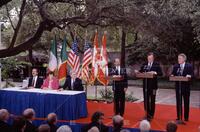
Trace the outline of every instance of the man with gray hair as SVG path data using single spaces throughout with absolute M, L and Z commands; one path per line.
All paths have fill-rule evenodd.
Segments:
M 119 115 L 115 115 L 113 118 L 113 132 L 120 132 L 122 129 L 124 122 L 124 121 L 123 117 Z
M 93 128 L 92 126 L 92 128 L 87 131 L 89 132 L 100 132 L 98 128 L 94 126 Z
M 57 121 L 57 115 L 54 113 L 50 113 L 49 115 L 48 113 L 47 119 L 47 123 L 50 127 L 50 132 L 56 132 L 58 128 L 56 125 Z
M 176 96 L 177 114 L 177 121 L 182 120 L 182 97 L 184 101 L 184 115 L 185 121 L 188 121 L 189 117 L 189 111 L 190 89 L 190 82 L 177 82 L 175 83 L 176 91 Z M 172 73 L 171 77 L 172 76 L 181 76 L 189 78 L 192 78 L 193 76 L 193 68 L 191 64 L 187 63 L 186 62 L 187 58 L 185 54 L 182 53 L 178 55 L 178 64 L 174 65 Z
M 38 131 L 39 132 L 50 132 L 50 128 L 49 125 L 45 124 L 43 124 L 39 126 Z
M 23 116 L 26 120 L 26 127 L 24 131 L 25 132 L 36 132 L 37 128 L 35 125 L 34 126 L 32 122 L 35 116 L 35 112 L 32 108 L 28 108 L 24 110 L 23 115 Z
M 11 127 L 7 122 L 7 121 L 9 118 L 9 112 L 5 109 L 0 109 L 0 130 L 3 132 L 8 132 L 12 131 Z
M 139 127 L 140 131 L 141 132 L 149 132 L 151 128 L 149 121 L 145 120 L 142 120 L 140 123 Z
M 56 132 L 72 132 L 71 128 L 67 125 L 62 125 L 64 126 L 60 126 L 57 130 Z
M 77 77 L 76 72 L 73 70 L 70 71 L 70 77 L 69 74 L 66 78 L 65 84 L 63 85 L 63 89 L 77 91 L 83 91 L 84 89 L 82 84 L 82 80 L 81 79 Z

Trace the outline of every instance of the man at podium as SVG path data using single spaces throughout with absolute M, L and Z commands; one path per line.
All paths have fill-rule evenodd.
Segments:
M 184 104 L 184 115 L 185 121 L 188 121 L 189 117 L 189 108 L 190 92 L 190 82 L 188 81 L 184 81 L 182 82 L 176 82 L 175 86 L 176 88 L 176 97 L 177 113 L 177 120 L 180 120 L 180 117 L 182 117 L 182 98 L 183 96 Z M 178 55 L 178 64 L 175 64 L 173 68 L 172 75 L 173 76 L 182 76 L 190 78 L 193 76 L 193 69 L 191 64 L 187 63 L 186 62 L 187 58 L 185 54 L 182 53 Z M 181 89 L 181 90 L 179 89 L 180 87 Z M 181 101 L 180 99 L 181 97 Z M 181 108 L 181 112 L 180 110 Z
M 121 114 L 119 115 L 123 116 L 124 115 L 125 105 L 125 94 L 127 90 L 128 86 L 128 84 L 126 70 L 123 66 L 122 68 L 121 65 L 119 58 L 116 58 L 114 61 L 114 66 L 111 70 L 110 76 L 111 75 L 113 78 L 113 83 L 114 99 L 114 107 L 115 115 Z
M 144 63 L 140 69 L 140 72 L 143 73 L 149 73 L 154 75 L 154 77 L 152 78 L 144 78 L 143 81 L 143 86 L 144 104 L 144 108 L 146 113 L 146 117 L 145 118 L 150 121 L 152 119 L 153 119 L 155 111 L 155 107 L 156 91 L 158 89 L 157 80 L 157 76 L 162 76 L 162 71 L 159 63 L 154 61 L 154 54 L 153 52 L 149 52 L 147 56 L 147 62 Z

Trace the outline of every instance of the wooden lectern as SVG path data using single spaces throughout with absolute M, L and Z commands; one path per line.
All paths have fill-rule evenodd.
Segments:
M 155 74 L 147 72 L 142 73 L 138 72 L 140 73 L 136 73 L 136 77 L 142 79 L 150 79 L 155 77 Z
M 187 82 L 191 80 L 191 78 L 182 76 L 170 76 L 169 79 L 169 81 L 173 81 L 182 82 Z
M 180 98 L 179 99 L 180 103 L 178 104 L 181 104 L 177 107 L 179 107 L 179 114 L 180 112 L 179 116 L 180 115 L 179 119 L 181 119 L 177 121 L 177 124 L 185 124 L 183 120 L 182 119 L 182 89 L 181 82 L 188 82 L 192 79 L 191 78 L 183 76 L 171 76 L 169 77 L 169 81 L 171 81 L 178 82 L 179 84 L 179 94 Z
M 124 79 L 123 76 L 119 75 L 116 75 L 112 76 L 108 76 L 107 79 L 114 81 L 120 81 Z

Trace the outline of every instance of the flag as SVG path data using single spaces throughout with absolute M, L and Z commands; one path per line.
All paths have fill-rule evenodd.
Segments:
M 71 68 L 76 74 L 79 79 L 81 77 L 80 62 L 80 58 L 78 52 L 78 45 L 76 40 L 74 40 L 74 41 L 71 48 L 70 53 L 69 51 L 68 63 Z
M 67 74 L 67 48 L 66 37 L 65 37 L 63 42 L 62 45 L 61 54 L 60 55 L 59 62 L 58 77 L 60 86 L 63 86 L 65 82 Z
M 84 48 L 84 53 L 82 65 L 82 75 L 81 73 L 82 77 L 82 78 L 84 81 L 89 83 L 89 78 L 90 80 L 89 75 L 90 75 L 89 66 L 91 64 L 92 58 L 92 51 L 90 46 L 89 43 L 88 44 L 86 40 Z
M 98 81 L 104 85 L 108 85 L 108 81 L 109 82 L 107 78 L 108 74 L 108 60 L 106 48 L 106 34 L 105 32 L 102 38 L 102 44 L 100 56 L 100 59 L 98 67 L 98 74 L 97 79 L 98 77 Z
M 95 79 L 96 81 L 98 70 L 98 63 L 100 55 L 99 53 L 98 42 L 98 33 L 96 32 L 94 40 L 94 45 L 92 59 L 92 66 L 90 78 L 90 83 L 94 83 Z
M 57 58 L 57 48 L 56 37 L 54 37 L 53 41 L 52 41 L 50 50 L 49 59 L 48 69 L 49 71 L 53 71 L 54 72 L 57 68 L 58 63 Z

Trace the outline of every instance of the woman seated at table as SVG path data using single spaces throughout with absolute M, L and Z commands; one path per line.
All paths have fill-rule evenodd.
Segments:
M 49 72 L 47 77 L 44 81 L 43 86 L 42 84 L 42 89 L 46 89 L 57 90 L 59 87 L 59 80 L 55 77 L 53 72 Z

